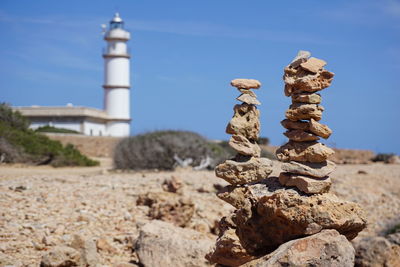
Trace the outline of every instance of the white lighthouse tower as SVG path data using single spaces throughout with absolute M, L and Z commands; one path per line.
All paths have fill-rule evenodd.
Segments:
M 104 59 L 104 108 L 110 119 L 107 123 L 107 134 L 111 136 L 117 136 L 122 137 L 130 135 L 130 58 L 127 47 L 127 42 L 130 38 L 130 33 L 124 29 L 124 23 L 117 12 L 114 17 L 110 22 L 109 27 L 106 32 L 104 38 L 107 43 L 107 46 L 103 55 Z

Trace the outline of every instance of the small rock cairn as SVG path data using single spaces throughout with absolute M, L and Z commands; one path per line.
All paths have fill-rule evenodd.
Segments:
M 231 85 L 237 88 L 242 94 L 236 99 L 243 103 L 234 106 L 234 115 L 226 129 L 226 133 L 233 135 L 229 140 L 229 144 L 237 153 L 234 159 L 228 160 L 217 166 L 215 170 L 216 176 L 225 180 L 235 186 L 242 186 L 250 183 L 259 181 L 267 177 L 272 171 L 272 161 L 266 158 L 260 158 L 261 150 L 257 143 L 259 138 L 260 124 L 259 117 L 260 113 L 256 106 L 261 104 L 257 99 L 256 94 L 249 89 L 258 89 L 262 86 L 259 81 L 252 79 L 236 79 L 231 81 Z
M 283 134 L 289 138 L 289 142 L 279 148 L 276 153 L 279 160 L 284 162 L 282 165 L 282 172 L 279 177 L 279 182 L 283 185 L 296 187 L 301 191 L 308 194 L 324 193 L 329 191 L 331 184 L 329 174 L 334 171 L 336 164 L 326 159 L 335 152 L 330 148 L 318 142 L 320 137 L 327 139 L 332 133 L 331 129 L 327 126 L 319 123 L 321 119 L 324 108 L 320 105 L 321 101 L 321 95 L 317 92 L 329 87 L 333 79 L 334 74 L 324 69 L 326 62 L 320 59 L 310 57 L 310 53 L 306 51 L 300 51 L 293 61 L 284 69 L 285 95 L 292 97 L 292 103 L 286 113 L 286 118 L 280 123 L 288 130 Z

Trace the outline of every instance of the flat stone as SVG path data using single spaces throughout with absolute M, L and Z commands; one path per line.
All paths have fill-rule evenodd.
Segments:
M 253 91 L 246 89 L 237 89 L 243 94 L 247 94 L 253 97 L 257 98 L 257 96 Z
M 327 63 L 323 60 L 312 57 L 307 60 L 307 61 L 300 64 L 300 67 L 304 69 L 313 73 L 316 73 L 324 67 Z
M 282 163 L 281 167 L 284 172 L 293 173 L 295 174 L 306 175 L 318 178 L 322 178 L 327 176 L 332 173 L 335 169 L 336 168 L 336 164 L 334 162 L 330 161 L 326 161 L 318 163 L 289 161 L 291 162 L 286 162 Z
M 341 235 L 335 230 L 328 229 L 330 230 L 322 230 L 321 232 L 314 235 L 293 240 L 283 244 L 277 249 L 271 253 L 265 256 L 242 265 L 242 267 L 265 267 L 310 266 L 350 267 L 354 266 L 355 251 L 351 243 L 347 240 L 345 236 Z
M 289 66 L 293 68 L 297 68 L 302 63 L 307 61 L 307 60 L 311 55 L 312 54 L 308 51 L 306 51 L 300 50 L 296 56 L 289 65 Z
M 245 155 L 256 157 L 260 157 L 261 150 L 259 146 L 255 143 L 251 143 L 247 138 L 241 135 L 233 135 L 229 141 L 229 145 L 240 154 Z
M 259 119 L 260 113 L 256 106 L 244 103 L 242 104 L 234 106 L 234 115 L 233 117 L 227 126 L 226 133 L 234 135 L 241 135 L 245 137 L 250 140 L 258 140 L 259 136 L 260 127 L 260 123 Z
M 318 121 L 321 120 L 324 109 L 321 105 L 312 104 L 294 103 L 292 103 L 286 112 L 285 114 L 286 118 L 293 121 L 304 120 L 308 120 L 313 119 Z
M 298 94 L 292 94 L 291 99 L 292 97 L 292 102 L 297 103 L 301 103 L 316 104 L 320 104 L 321 102 L 321 98 L 320 94 L 314 93 L 300 93 Z
M 331 135 L 332 131 L 327 125 L 322 124 L 318 122 L 313 119 L 310 119 L 310 121 L 292 121 L 288 119 L 286 119 L 281 121 L 281 125 L 285 128 L 291 130 L 301 130 L 310 132 L 325 139 L 326 139 Z
M 253 79 L 235 79 L 231 81 L 231 85 L 239 89 L 258 89 L 261 87 L 261 83 L 257 80 Z
M 297 188 L 301 191 L 307 194 L 319 194 L 329 192 L 332 183 L 329 177 L 320 178 L 316 179 L 312 177 L 295 174 L 287 173 L 282 172 L 279 176 L 279 180 L 282 185 L 289 186 L 293 186 Z
M 325 162 L 329 156 L 333 155 L 334 151 L 330 148 L 320 143 L 316 142 L 296 142 L 290 141 L 276 150 L 276 155 L 279 160 L 287 162 L 288 161 L 314 162 Z
M 245 184 L 258 181 L 267 178 L 271 174 L 272 170 L 272 161 L 266 158 L 251 158 L 249 161 L 239 162 L 231 160 L 227 160 L 223 163 L 218 165 L 215 169 L 215 173 L 217 177 L 221 178 L 234 185 L 238 185 Z
M 283 134 L 289 138 L 289 140 L 300 142 L 307 141 L 315 141 L 320 139 L 319 137 L 311 133 L 300 130 L 288 130 Z
M 237 99 L 237 100 L 248 104 L 257 105 L 261 105 L 261 103 L 257 100 L 258 99 L 254 97 L 249 94 L 244 94 L 240 95 Z
M 285 70 L 284 78 L 285 84 L 285 95 L 290 96 L 295 93 L 295 94 L 299 93 L 308 92 L 313 93 L 324 89 L 330 86 L 331 82 L 333 81 L 334 73 L 328 71 L 324 69 L 320 70 L 314 74 L 308 71 L 301 68 L 296 69 L 288 67 Z

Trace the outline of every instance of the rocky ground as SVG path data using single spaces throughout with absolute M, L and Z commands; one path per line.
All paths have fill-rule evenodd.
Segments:
M 202 237 L 196 237 L 195 244 L 200 244 L 200 240 L 208 240 L 204 244 L 213 244 L 217 231 L 215 224 L 222 216 L 228 214 L 233 208 L 215 196 L 217 189 L 226 184 L 220 179 L 216 179 L 212 171 L 195 171 L 182 169 L 172 172 L 142 172 L 122 173 L 110 170 L 110 160 L 102 160 L 102 167 L 82 168 L 59 168 L 0 165 L 0 266 L 39 266 L 43 256 L 57 247 L 67 246 L 85 250 L 87 263 L 93 258 L 98 266 L 132 266 L 143 264 L 148 267 L 157 263 L 145 263 L 147 254 L 143 251 L 146 243 L 145 234 L 139 235 L 147 223 L 153 219 L 159 219 L 188 229 L 185 234 L 192 236 L 199 232 Z M 357 202 L 365 209 L 369 225 L 357 238 L 382 234 L 389 228 L 400 221 L 400 165 L 375 163 L 366 165 L 340 165 L 331 177 L 333 182 L 332 192 L 346 200 Z M 280 171 L 279 162 L 274 162 L 275 166 L 272 176 L 277 176 Z M 175 228 L 168 229 L 170 224 L 160 224 L 167 228 L 164 232 L 174 234 Z M 147 225 L 147 236 L 157 231 Z M 139 249 L 138 243 L 142 242 Z

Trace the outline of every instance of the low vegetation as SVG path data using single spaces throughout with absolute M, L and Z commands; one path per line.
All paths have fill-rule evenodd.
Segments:
M 230 148 L 227 141 L 217 142 L 213 142 L 208 140 L 196 133 L 187 131 L 171 131 L 157 131 L 126 138 L 120 141 L 116 147 L 114 153 L 114 164 L 116 168 L 121 169 L 143 170 L 146 169 L 172 170 L 184 161 L 188 166 L 197 167 L 207 164 L 208 169 L 212 169 L 218 164 L 229 158 L 233 158 L 237 152 Z M 262 157 L 275 158 L 272 154 L 262 149 Z
M 70 144 L 63 146 L 59 141 L 51 140 L 46 136 L 29 129 L 29 123 L 19 112 L 15 112 L 5 103 L 0 104 L 0 161 L 10 163 L 27 163 L 40 165 L 43 164 L 49 164 L 56 167 L 63 166 L 94 166 L 100 163 L 90 159 L 82 154 Z
M 57 133 L 74 134 L 81 134 L 78 132 L 73 130 L 62 128 L 58 128 L 51 126 L 46 125 L 48 126 L 43 126 L 36 129 L 35 128 L 35 132 L 50 133 Z

